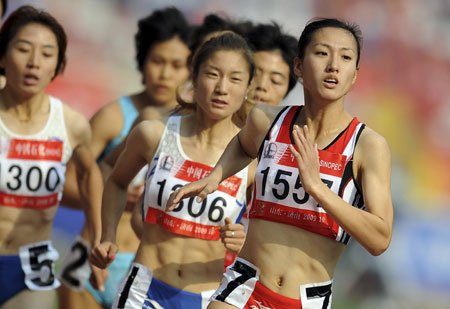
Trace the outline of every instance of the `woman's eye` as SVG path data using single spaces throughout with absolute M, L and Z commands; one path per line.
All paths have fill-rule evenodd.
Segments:
M 173 66 L 176 70 L 179 70 L 184 68 L 184 65 L 180 64 L 180 65 L 177 64 Z
M 163 64 L 163 61 L 159 59 L 151 59 L 150 61 L 155 64 L 159 64 L 157 65 Z
M 352 58 L 349 56 L 345 55 L 344 54 L 343 59 L 347 60 L 351 60 Z
M 319 51 L 315 53 L 318 55 L 323 55 L 323 56 L 327 55 L 327 53 L 322 51 Z

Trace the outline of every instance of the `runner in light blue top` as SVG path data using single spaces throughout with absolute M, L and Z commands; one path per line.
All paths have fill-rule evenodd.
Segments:
M 139 93 L 123 97 L 105 106 L 96 113 L 91 120 L 91 126 L 93 134 L 91 148 L 98 161 L 104 160 L 126 136 L 139 112 L 146 106 L 173 107 L 177 104 L 176 97 L 176 91 L 179 86 L 185 83 L 189 76 L 189 71 L 187 67 L 187 59 L 190 53 L 188 40 L 190 31 L 190 27 L 181 12 L 172 7 L 155 11 L 150 15 L 138 21 L 138 31 L 135 37 L 136 49 L 136 58 L 145 88 Z M 90 248 L 85 244 L 86 234 L 86 227 L 73 244 L 66 255 L 61 268 L 61 280 L 64 284 L 60 287 L 59 300 L 60 308 L 110 308 L 117 290 L 118 283 L 128 270 L 139 242 L 130 225 L 131 212 L 127 211 L 119 223 L 121 251 L 109 269 L 109 276 L 106 283 L 101 275 L 105 274 L 96 270 L 93 277 L 99 281 L 92 281 L 94 286 L 86 282 L 90 272 L 88 261 L 88 255 L 82 252 L 89 252 Z M 142 191 L 143 181 L 129 188 L 127 210 L 132 210 L 137 199 Z M 75 189 L 67 187 L 66 195 L 67 201 L 76 200 L 73 196 Z M 110 172 L 102 166 L 105 180 Z M 103 292 L 93 288 L 98 286 Z M 85 286 L 89 292 L 84 291 Z

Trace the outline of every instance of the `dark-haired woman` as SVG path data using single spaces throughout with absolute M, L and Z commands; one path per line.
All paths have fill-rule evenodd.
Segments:
M 165 213 L 165 204 L 171 192 L 186 183 L 207 175 L 223 151 L 225 146 L 240 129 L 232 120 L 233 114 L 240 109 L 253 74 L 253 62 L 251 52 L 244 38 L 232 33 L 228 33 L 210 39 L 202 45 L 193 60 L 193 81 L 196 112 L 181 116 L 176 115 L 162 120 L 143 121 L 134 128 L 128 138 L 126 146 L 105 186 L 102 214 L 102 243 L 93 250 L 91 260 L 101 268 L 110 264 L 118 249 L 116 242 L 116 226 L 125 205 L 125 192 L 130 181 L 143 165 L 149 164 L 149 171 L 146 177 L 145 192 L 143 207 L 143 226 L 140 245 L 128 276 L 124 279 L 113 308 L 141 308 L 146 306 L 157 308 L 205 308 L 209 297 L 219 284 L 223 271 L 225 249 L 220 240 L 220 227 L 231 222 L 238 222 L 244 210 L 247 189 L 253 181 L 248 177 L 254 173 L 246 168 L 230 176 L 223 184 L 215 195 L 199 204 L 190 198 L 179 203 L 174 211 Z M 243 237 L 242 230 L 233 235 L 237 238 Z
M 255 75 L 252 84 L 252 91 L 249 99 L 255 104 L 266 104 L 275 106 L 279 105 L 294 87 L 297 82 L 294 72 L 293 62 L 297 54 L 297 41 L 294 37 L 283 32 L 280 26 L 276 23 L 270 24 L 261 24 L 250 27 L 246 34 L 247 39 L 254 52 L 255 70 Z
M 73 157 L 78 174 L 83 176 L 80 185 L 84 205 L 91 210 L 86 212 L 88 223 L 97 218 L 100 222 L 99 201 L 96 215 L 93 206 L 95 201 L 85 198 L 101 188 L 101 176 L 93 171 L 95 163 L 89 149 L 91 134 L 88 121 L 79 113 L 64 104 L 60 100 L 45 93 L 47 87 L 55 77 L 63 71 L 66 61 L 65 55 L 67 40 L 64 30 L 57 20 L 47 13 L 29 6 L 24 6 L 11 13 L 4 23 L 0 31 L 0 67 L 4 71 L 7 81 L 4 89 L 0 90 L 0 272 L 0 308 L 52 308 L 56 289 L 60 284 L 54 273 L 54 264 L 59 255 L 50 242 L 52 222 L 60 200 L 65 179 L 66 162 Z
M 169 211 L 182 199 L 193 196 L 200 202 L 215 190 L 223 179 L 239 170 L 258 156 L 258 165 L 255 178 L 255 188 L 249 215 L 250 220 L 246 241 L 235 262 L 227 270 L 220 287 L 213 296 L 209 308 L 331 308 L 331 289 L 335 267 L 350 238 L 354 238 L 373 255 L 379 255 L 388 248 L 392 233 L 393 211 L 390 187 L 390 151 L 384 138 L 349 114 L 344 108 L 344 99 L 356 80 L 360 55 L 360 33 L 357 27 L 335 19 L 317 19 L 305 27 L 298 44 L 299 53 L 294 63 L 295 73 L 303 83 L 305 106 L 272 107 L 260 104 L 251 111 L 245 126 L 229 145 L 212 172 L 205 178 L 175 191 L 167 203 Z
M 128 134 L 136 117 L 147 106 L 156 106 L 161 110 L 168 111 L 176 105 L 176 89 L 189 78 L 189 71 L 187 67 L 187 59 L 190 53 L 189 47 L 190 26 L 181 12 L 173 7 L 158 10 L 138 21 L 138 31 L 135 37 L 136 49 L 136 60 L 145 87 L 140 93 L 124 96 L 100 109 L 91 119 L 92 139 L 91 148 L 96 158 L 101 161 L 109 155 L 124 139 Z M 108 269 L 108 279 L 104 282 L 104 277 L 96 271 L 92 283 L 88 281 L 90 271 L 88 263 L 88 253 L 80 256 L 80 252 L 90 252 L 86 238 L 86 227 L 72 245 L 64 260 L 60 277 L 65 285 L 60 288 L 60 308 L 110 308 L 117 292 L 118 285 L 127 272 L 133 260 L 139 242 L 130 225 L 131 212 L 138 196 L 142 193 L 143 177 L 134 182 L 130 187 L 128 208 L 120 220 L 118 237 L 117 241 L 120 245 L 121 251 L 116 256 L 115 261 Z M 107 177 L 109 170 L 104 168 L 104 177 Z

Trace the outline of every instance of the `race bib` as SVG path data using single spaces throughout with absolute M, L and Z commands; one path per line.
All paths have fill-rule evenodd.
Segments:
M 19 255 L 21 262 L 22 268 L 25 274 L 25 285 L 31 290 L 51 290 L 60 286 L 60 283 L 54 274 L 54 263 L 59 257 L 58 253 L 51 245 L 51 241 L 44 241 L 19 247 Z
M 300 297 L 302 305 L 302 309 L 308 309 L 331 308 L 332 296 L 332 280 L 326 282 L 306 284 L 300 286 Z
M 91 270 L 89 264 L 89 260 L 90 244 L 85 240 L 78 236 L 67 252 L 61 263 L 60 271 L 58 276 L 63 283 L 68 286 L 72 289 L 80 292 L 83 291 L 91 273 Z
M 58 204 L 59 194 L 62 190 L 65 179 L 65 167 L 62 163 L 63 145 L 63 141 L 43 141 L 35 140 L 7 139 L 3 137 L 0 143 L 0 205 L 24 208 L 44 209 L 54 206 Z
M 224 220 L 227 216 L 235 223 L 244 207 L 243 202 L 240 203 L 237 198 L 240 187 L 243 179 L 235 175 L 223 181 L 216 192 L 209 195 L 203 202 L 199 203 L 195 202 L 196 196 L 182 200 L 172 212 L 165 212 L 166 203 L 171 193 L 186 184 L 203 178 L 211 172 L 212 167 L 207 165 L 179 158 L 175 158 L 170 155 L 161 154 L 154 170 L 150 174 L 152 177 L 150 184 L 147 184 L 145 199 L 145 221 L 158 224 L 166 229 L 175 233 L 203 239 L 218 240 L 220 235 L 219 227 L 224 224 Z
M 273 221 L 299 226 L 308 230 L 313 230 L 317 233 L 334 238 L 343 231 L 316 201 L 303 189 L 299 174 L 297 162 L 288 147 L 290 145 L 283 143 L 265 141 L 264 149 L 259 162 L 255 178 L 256 188 L 255 200 L 250 211 L 250 217 L 258 217 L 267 218 Z M 340 184 L 346 161 L 346 157 L 342 155 L 319 150 L 320 176 L 322 180 L 333 192 L 338 193 Z

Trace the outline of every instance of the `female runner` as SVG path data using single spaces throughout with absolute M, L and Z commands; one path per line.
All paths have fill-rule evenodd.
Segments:
M 220 287 L 213 296 L 209 308 L 330 308 L 332 279 L 336 265 L 350 238 L 354 238 L 374 256 L 384 252 L 389 245 L 392 233 L 393 211 L 390 186 L 390 151 L 384 138 L 349 114 L 344 108 L 344 98 L 356 80 L 360 55 L 360 32 L 357 27 L 335 19 L 316 19 L 306 26 L 298 42 L 299 53 L 294 63 L 295 73 L 302 80 L 305 97 L 304 106 L 274 107 L 259 105 L 252 110 L 244 128 L 230 143 L 213 171 L 205 178 L 176 190 L 167 201 L 167 209 L 171 210 L 183 199 L 198 195 L 197 202 L 201 202 L 218 187 L 222 180 L 244 167 L 257 156 L 259 160 L 255 178 L 255 189 L 249 215 L 250 221 L 246 241 L 235 262 L 227 270 Z
M 136 47 L 136 58 L 145 88 L 139 93 L 122 97 L 99 110 L 90 121 L 93 134 L 91 148 L 96 158 L 101 161 L 109 155 L 122 141 L 128 134 L 135 119 L 145 106 L 156 106 L 164 110 L 170 110 L 177 104 L 176 97 L 176 89 L 188 79 L 189 73 L 187 66 L 187 59 L 190 53 L 189 46 L 190 27 L 181 12 L 175 8 L 171 7 L 158 10 L 138 22 L 138 31 L 135 37 Z M 116 256 L 115 262 L 108 268 L 108 274 L 103 274 L 96 269 L 92 278 L 92 285 L 88 280 L 90 272 L 88 260 L 88 254 L 90 250 L 85 226 L 80 236 L 74 242 L 65 257 L 61 271 L 61 279 L 64 284 L 59 290 L 59 302 L 60 308 L 110 308 L 114 300 L 120 282 L 126 274 L 134 258 L 139 242 L 130 225 L 131 212 L 138 197 L 142 191 L 143 184 L 138 181 L 130 185 L 127 210 L 122 217 L 119 223 L 117 241 L 120 246 L 121 250 Z M 111 171 L 100 162 L 105 180 Z M 65 190 L 65 201 L 69 200 L 67 195 L 74 195 Z
M 5 308 L 51 308 L 54 300 L 54 289 L 60 285 L 54 274 L 54 264 L 58 257 L 58 253 L 50 243 L 52 222 L 60 200 L 65 179 L 65 167 L 68 160 L 73 157 L 78 175 L 82 175 L 80 186 L 89 226 L 93 226 L 92 220 L 97 220 L 100 225 L 100 201 L 97 202 L 97 215 L 94 208 L 95 199 L 90 199 L 101 187 L 101 176 L 92 171 L 96 165 L 89 148 L 91 134 L 88 122 L 82 115 L 61 102 L 60 100 L 45 93 L 47 87 L 54 78 L 63 71 L 66 61 L 65 55 L 67 39 L 63 28 L 51 15 L 30 6 L 23 6 L 12 12 L 0 30 L 0 66 L 4 71 L 7 80 L 5 88 L 0 91 L 0 291 L 0 307 Z
M 92 251 L 91 260 L 100 267 L 106 267 L 112 260 L 118 249 L 115 241 L 117 224 L 125 205 L 125 191 L 129 182 L 145 163 L 150 165 L 146 180 L 143 212 L 144 226 L 138 251 L 129 273 L 123 282 L 113 308 L 141 308 L 145 305 L 160 308 L 205 308 L 209 297 L 220 282 L 223 271 L 225 248 L 220 242 L 220 226 L 227 222 L 238 222 L 245 208 L 246 192 L 252 181 L 248 176 L 254 174 L 246 168 L 228 178 L 215 195 L 199 204 L 190 199 L 180 202 L 174 212 L 164 213 L 165 202 L 173 190 L 208 173 L 223 151 L 225 146 L 240 129 L 232 121 L 233 115 L 241 106 L 253 74 L 253 63 L 251 51 L 243 38 L 233 33 L 227 33 L 210 39 L 202 45 L 193 60 L 193 75 L 194 97 L 197 107 L 195 112 L 182 116 L 175 115 L 163 120 L 143 121 L 131 132 L 126 146 L 105 186 L 102 216 L 102 243 Z M 242 237 L 243 231 L 235 237 Z

